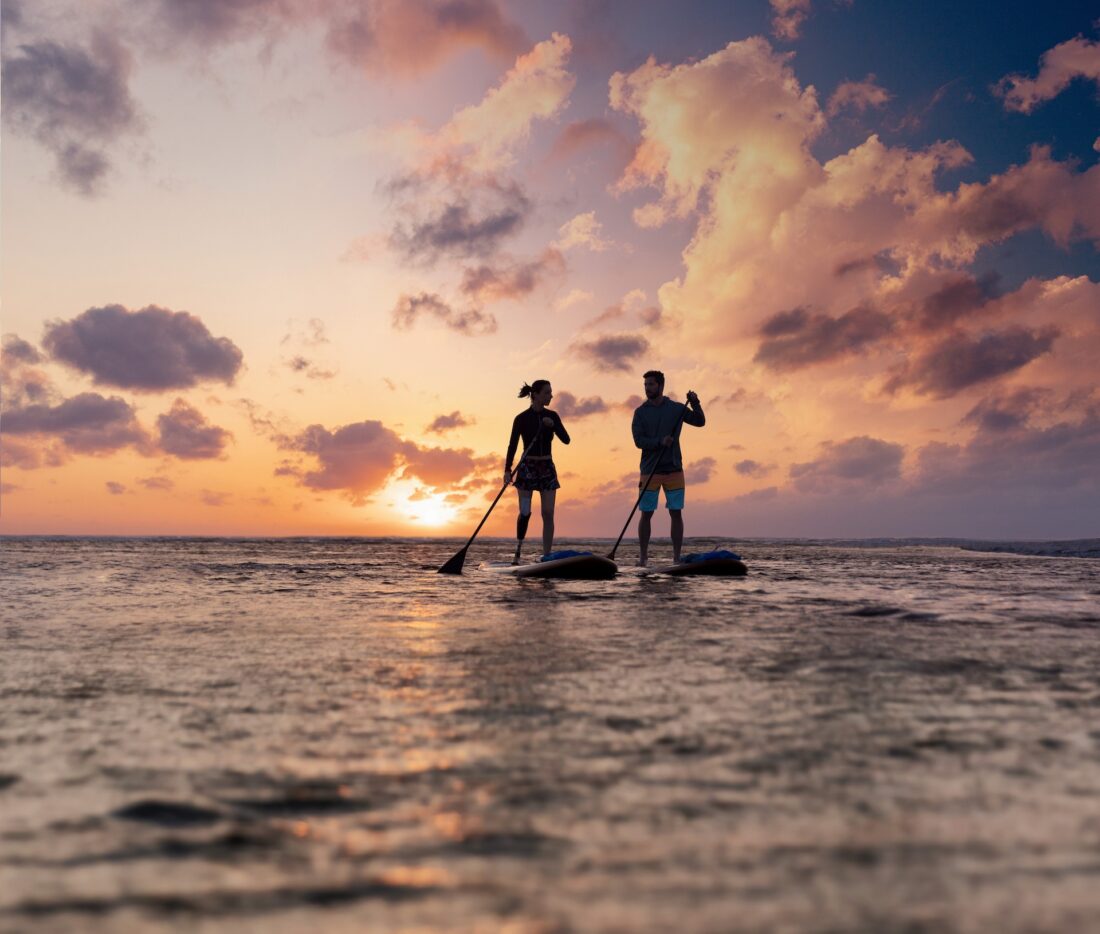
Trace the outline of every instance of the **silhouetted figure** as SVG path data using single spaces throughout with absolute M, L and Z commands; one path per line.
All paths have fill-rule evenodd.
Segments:
M 517 541 L 513 564 L 519 564 L 521 549 L 530 521 L 533 492 L 539 490 L 543 530 L 543 554 L 552 552 L 554 533 L 554 515 L 556 491 L 560 486 L 551 453 L 551 445 L 555 435 L 565 444 L 570 444 L 570 438 L 557 413 L 547 408 L 553 397 L 551 384 L 546 380 L 536 380 L 532 385 L 524 384 L 519 393 L 520 398 L 531 397 L 530 407 L 516 416 L 514 420 L 504 468 L 505 483 L 510 482 L 513 460 L 521 436 L 525 452 L 514 480 L 519 502 L 516 537 Z
M 632 430 L 635 445 L 641 449 L 639 490 L 650 478 L 639 504 L 640 514 L 638 529 L 640 555 L 638 564 L 647 565 L 652 516 L 658 505 L 658 493 L 663 487 L 666 507 L 670 515 L 674 563 L 679 563 L 684 533 L 682 513 L 685 496 L 685 482 L 679 438 L 682 423 L 698 427 L 705 426 L 705 415 L 694 391 L 687 394 L 688 406 L 664 397 L 665 376 L 661 371 L 651 370 L 644 374 L 645 402 L 634 411 Z

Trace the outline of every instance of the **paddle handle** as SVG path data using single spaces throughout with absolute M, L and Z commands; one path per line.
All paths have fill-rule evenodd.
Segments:
M 616 552 L 642 499 L 660 464 L 662 454 L 659 454 L 653 469 L 641 487 L 639 494 L 613 547 L 606 557 L 613 560 Z M 673 438 L 680 428 L 687 411 L 686 402 L 672 431 Z

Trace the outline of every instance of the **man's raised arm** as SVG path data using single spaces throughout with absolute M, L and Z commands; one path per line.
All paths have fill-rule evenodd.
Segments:
M 687 398 L 689 402 L 684 414 L 684 422 L 695 427 L 703 427 L 706 422 L 705 414 L 697 395 L 693 392 L 689 392 Z

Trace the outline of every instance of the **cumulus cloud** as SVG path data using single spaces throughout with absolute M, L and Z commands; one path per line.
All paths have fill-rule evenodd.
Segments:
M 478 304 L 501 300 L 515 300 L 530 294 L 546 279 L 563 275 L 566 267 L 564 258 L 558 249 L 548 248 L 537 259 L 527 262 L 500 261 L 492 265 L 486 264 L 464 269 L 460 291 Z
M 810 14 L 812 7 L 811 0 L 769 0 L 773 11 L 772 27 L 774 35 L 780 39 L 791 40 L 799 38 L 803 24 Z
M 735 471 L 740 475 L 754 479 L 758 479 L 764 477 L 774 470 L 775 465 L 763 464 L 757 461 L 750 459 L 744 459 L 733 464 Z
M 658 289 L 660 307 L 670 320 L 691 320 L 694 352 L 704 359 L 734 370 L 771 369 L 797 384 L 811 368 L 857 360 L 837 378 L 890 381 L 936 399 L 953 394 L 971 378 L 974 386 L 1033 359 L 1032 367 L 1059 383 L 1085 369 L 1078 347 L 1096 345 L 1096 326 L 1059 297 L 1088 286 L 1059 279 L 1028 283 L 1007 294 L 993 276 L 978 276 L 969 269 L 982 249 L 1029 230 L 1040 230 L 1061 247 L 1083 238 L 1100 244 L 1100 167 L 1055 161 L 1048 147 L 1034 146 L 1026 161 L 978 181 L 944 186 L 943 173 L 968 165 L 972 158 L 957 142 L 939 142 L 919 150 L 886 145 L 876 135 L 823 163 L 811 152 L 825 122 L 815 92 L 797 81 L 789 58 L 759 38 L 733 43 L 703 60 L 671 67 L 650 62 L 610 81 L 612 106 L 638 121 L 643 139 L 617 190 L 651 187 L 657 199 L 635 211 L 635 222 L 648 227 L 676 217 L 691 217 L 695 229 L 682 255 L 682 273 Z M 1075 336 L 1053 346 L 1052 329 Z M 952 364 L 931 360 L 942 346 Z
M 685 469 L 685 480 L 688 484 L 697 485 L 707 483 L 714 474 L 717 467 L 717 462 L 715 458 L 707 456 L 696 460 L 690 466 Z
M 431 448 L 421 447 L 409 442 L 405 446 L 402 452 L 405 462 L 402 477 L 413 477 L 436 489 L 453 485 L 488 463 L 497 464 L 497 458 L 493 457 L 485 459 L 476 457 L 470 449 Z
M 893 326 L 889 317 L 872 308 L 854 308 L 836 319 L 822 314 L 812 314 L 803 308 L 781 312 L 764 322 L 761 328 L 762 341 L 754 357 L 755 361 L 773 370 L 789 370 L 838 359 L 854 354 L 892 332 Z
M 284 439 L 282 446 L 315 459 L 316 469 L 300 468 L 287 464 L 277 471 L 278 475 L 293 476 L 307 488 L 324 491 L 340 491 L 355 503 L 361 504 L 401 468 L 401 477 L 415 478 L 429 486 L 440 487 L 454 484 L 490 463 L 496 464 L 498 458 L 478 458 L 470 449 L 426 448 L 406 440 L 377 420 L 367 420 L 330 430 L 321 425 L 312 425 L 294 437 Z
M 812 461 L 792 464 L 788 473 L 795 486 L 801 492 L 824 493 L 855 489 L 874 488 L 898 479 L 905 452 L 905 446 L 866 436 L 858 436 L 839 442 L 824 442 L 820 456 Z
M 430 265 L 442 258 L 465 259 L 488 256 L 496 251 L 504 241 L 521 230 L 532 209 L 532 203 L 517 182 L 490 176 L 471 177 L 457 166 L 445 172 L 412 174 L 396 181 L 389 189 L 398 195 L 397 209 L 401 216 L 389 237 L 389 245 L 408 261 Z
M 242 351 L 226 337 L 214 338 L 199 318 L 187 312 L 175 312 L 154 305 L 132 312 L 118 304 L 89 309 L 70 321 L 57 321 L 47 325 L 43 345 L 52 358 L 91 376 L 96 384 L 149 392 L 187 388 L 204 381 L 216 381 L 232 384 L 242 365 Z
M 1041 402 L 1048 393 L 1042 390 L 1028 387 L 1021 387 L 1012 391 L 987 398 L 982 400 L 967 412 L 962 423 L 976 426 L 980 432 L 992 433 L 1014 430 L 1025 426 L 1037 410 Z
M 1054 161 L 1048 146 L 1034 146 L 1027 164 L 1014 166 L 984 182 L 962 184 L 957 191 L 938 194 L 918 207 L 913 218 L 929 239 L 937 255 L 948 260 L 970 262 L 982 245 L 1001 241 L 1016 233 L 1032 228 L 1040 228 L 1060 245 L 1065 246 L 1078 237 L 1100 242 L 1100 166 L 1094 166 L 1082 173 L 1076 172 L 1073 164 Z M 940 240 L 927 236 L 933 232 Z
M 438 416 L 426 427 L 425 432 L 441 434 L 447 431 L 457 428 L 466 427 L 475 423 L 473 419 L 469 419 L 456 410 L 448 414 L 442 414 Z
M 974 385 L 990 381 L 1020 369 L 1040 356 L 1050 352 L 1059 332 L 1051 326 L 1037 331 L 1015 326 L 1000 332 L 991 332 L 975 338 L 960 333 L 951 335 L 912 358 L 893 371 L 884 386 L 885 392 L 894 393 L 905 387 L 911 387 L 916 393 L 941 398 L 950 397 Z
M 922 295 L 914 310 L 911 324 L 917 331 L 925 333 L 937 332 L 953 326 L 963 320 L 973 318 L 999 296 L 999 276 L 995 273 L 989 273 L 978 279 L 968 274 L 949 274 L 940 285 Z
M 33 345 L 14 334 L 4 334 L 2 341 L 2 354 L 5 363 L 36 364 L 43 362 L 43 358 L 40 352 Z
M 376 0 L 347 6 L 332 19 L 327 39 L 328 46 L 337 55 L 375 75 L 415 76 L 431 70 L 446 58 L 467 47 L 480 48 L 496 58 L 510 58 L 526 46 L 526 38 L 522 29 L 503 12 L 495 0 Z M 206 0 L 207 5 L 226 6 L 222 0 Z
M 576 248 L 585 248 L 595 252 L 602 252 L 612 246 L 612 242 L 601 237 L 602 226 L 596 218 L 595 211 L 590 211 L 576 216 L 559 228 L 559 236 L 554 245 L 561 250 L 566 250 Z
M 861 82 L 845 81 L 838 85 L 828 101 L 826 110 L 830 117 L 834 117 L 842 111 L 847 109 L 862 113 L 870 108 L 882 107 L 891 100 L 892 96 L 888 91 L 877 84 L 874 74 L 870 74 Z
M 230 432 L 209 422 L 201 412 L 181 399 L 176 399 L 170 411 L 157 418 L 158 437 L 157 442 L 160 449 L 166 453 L 177 458 L 190 460 L 219 458 L 232 437 Z
M 550 120 L 564 108 L 576 81 L 565 66 L 573 46 L 567 36 L 556 33 L 549 39 L 538 43 L 529 51 L 519 57 L 497 85 L 488 91 L 481 101 L 460 110 L 435 133 L 418 132 L 414 127 L 399 127 L 393 135 L 396 142 L 404 144 L 421 167 L 430 169 L 441 164 L 461 162 L 471 174 L 499 172 L 514 163 L 516 149 L 526 143 L 535 120 Z
M 598 370 L 605 372 L 630 372 L 634 367 L 635 361 L 649 349 L 649 343 L 643 336 L 624 333 L 604 335 L 590 340 L 575 342 L 571 349 L 578 356 L 595 365 Z
M 285 443 L 285 447 L 311 456 L 317 460 L 317 469 L 302 472 L 299 479 L 306 487 L 316 490 L 342 490 L 361 503 L 369 493 L 381 487 L 397 465 L 405 443 L 397 434 L 378 421 L 368 420 L 339 427 L 331 431 L 318 424 L 312 425 Z
M 579 419 L 609 411 L 612 407 L 599 396 L 579 398 L 566 390 L 555 394 L 553 406 L 555 411 L 564 419 Z
M 398 330 L 410 330 L 419 319 L 425 316 L 438 320 L 451 330 L 466 336 L 484 335 L 495 332 L 497 328 L 497 321 L 493 315 L 476 308 L 469 309 L 461 312 L 454 309 L 435 293 L 421 293 L 417 295 L 401 295 L 392 313 L 393 327 Z
M 33 345 L 14 334 L 8 334 L 3 337 L 2 350 L 0 354 L 0 384 L 6 409 L 17 408 L 29 404 L 47 402 L 54 393 L 53 383 L 45 372 L 36 366 L 44 361 L 43 355 Z
M 32 470 L 42 466 L 55 467 L 65 463 L 66 453 L 63 444 L 47 442 L 39 443 L 14 441 L 9 434 L 0 445 L 0 464 L 4 467 L 14 467 L 26 470 Z M 4 427 L 0 425 L 0 433 Z
M 106 455 L 127 447 L 134 447 L 147 454 L 150 440 L 137 422 L 134 409 L 124 400 L 116 396 L 105 397 L 97 393 L 82 393 L 53 405 L 42 403 L 5 409 L 0 429 L 4 435 L 31 436 L 42 440 L 57 439 L 68 453 Z
M 20 45 L 14 54 L 5 54 L 0 75 L 4 91 L 4 119 L 15 131 L 32 137 L 53 155 L 60 181 L 75 192 L 89 197 L 100 192 L 111 167 L 108 151 L 116 139 L 140 129 L 142 122 L 128 86 L 132 56 L 118 40 L 105 33 L 98 33 L 87 48 L 44 41 Z
M 1003 98 L 1006 109 L 1030 114 L 1036 106 L 1057 96 L 1075 79 L 1079 77 L 1100 83 L 1100 43 L 1079 36 L 1053 47 L 1041 56 L 1039 74 L 1034 79 L 1019 74 L 1003 77 L 994 90 Z
M 706 194 L 734 208 L 738 195 L 748 195 L 766 176 L 777 200 L 797 194 L 819 172 L 806 146 L 825 126 L 813 88 L 802 89 L 787 63 L 790 56 L 775 54 L 766 39 L 755 37 L 731 44 L 698 63 L 673 67 L 657 64 L 653 58 L 630 74 L 616 73 L 610 80 L 610 103 L 615 109 L 636 117 L 642 125 L 642 140 L 617 187 L 621 191 L 654 184 L 661 189 L 661 199 L 635 211 L 635 220 L 643 226 L 657 226 L 671 217 L 686 217 Z M 740 221 L 746 225 L 745 238 L 758 236 L 760 224 L 750 211 L 738 211 Z

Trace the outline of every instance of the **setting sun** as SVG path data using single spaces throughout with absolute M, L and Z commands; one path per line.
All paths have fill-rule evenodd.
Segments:
M 454 505 L 445 502 L 444 496 L 440 494 L 431 494 L 419 499 L 410 498 L 405 504 L 404 509 L 409 520 L 425 526 L 439 527 L 446 524 L 454 519 L 457 511 Z

